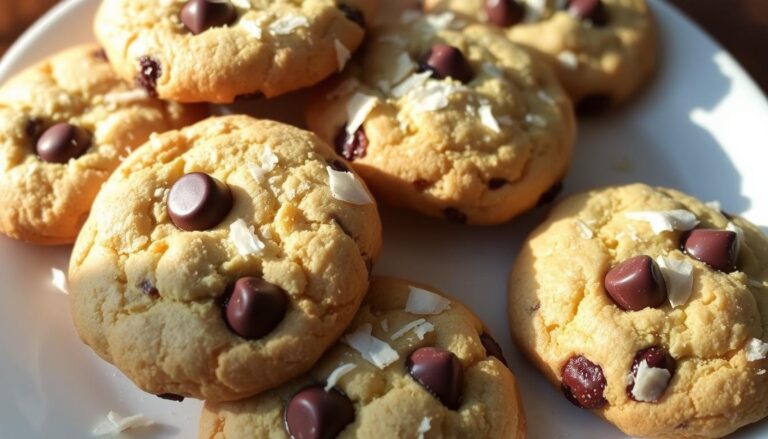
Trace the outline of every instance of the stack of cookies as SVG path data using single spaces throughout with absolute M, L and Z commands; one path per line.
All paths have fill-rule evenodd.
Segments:
M 576 113 L 621 104 L 640 89 L 655 68 L 656 30 L 645 0 L 428 0 L 423 4 L 369 0 L 103 0 L 95 21 L 97 44 L 73 48 L 31 67 L 0 89 L 0 233 L 45 246 L 74 243 L 69 272 L 72 318 L 83 341 L 145 391 L 169 400 L 204 399 L 200 438 L 525 438 L 526 422 L 516 383 L 500 348 L 483 323 L 461 303 L 417 282 L 371 276 L 383 243 L 377 201 L 445 220 L 475 225 L 500 224 L 556 197 L 569 167 L 576 136 Z M 525 244 L 509 278 L 509 324 L 518 348 L 578 407 L 592 410 L 627 433 L 645 437 L 720 437 L 768 415 L 765 330 L 768 240 L 756 227 L 678 192 L 639 184 L 592 191 L 563 200 Z M 236 114 L 208 118 L 209 105 L 268 99 L 297 90 L 305 96 L 306 129 Z

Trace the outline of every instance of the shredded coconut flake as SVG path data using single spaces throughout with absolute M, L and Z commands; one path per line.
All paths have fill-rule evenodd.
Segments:
M 717 200 L 712 200 L 714 201 L 705 202 L 704 204 L 709 208 L 717 211 L 721 211 L 721 202 Z
M 248 256 L 248 255 L 261 253 L 266 247 L 265 245 L 255 234 L 252 227 L 249 228 L 246 222 L 241 219 L 239 219 L 230 225 L 230 240 L 235 246 L 238 252 L 242 256 Z
M 654 402 L 659 400 L 666 388 L 671 376 L 668 370 L 661 368 L 649 367 L 647 361 L 643 360 L 639 365 L 632 390 L 632 394 L 637 401 Z
M 252 162 L 248 162 L 246 166 L 254 180 L 260 183 L 264 181 L 266 176 L 266 171 L 260 166 Z
M 405 308 L 406 312 L 417 315 L 437 315 L 450 308 L 450 301 L 442 296 L 426 290 L 412 286 L 410 286 L 410 293 Z
M 501 132 L 497 119 L 494 117 L 492 109 L 490 105 L 481 105 L 478 109 L 478 113 L 480 117 L 482 123 L 491 130 L 497 133 Z
M 578 58 L 574 52 L 566 50 L 567 51 L 560 52 L 557 56 L 558 61 L 564 66 L 570 69 L 574 70 L 578 68 L 579 62 Z
M 346 129 L 348 134 L 354 134 L 363 124 L 372 110 L 374 109 L 378 102 L 377 98 L 375 96 L 371 96 L 361 93 L 355 93 L 349 101 L 346 108 L 348 124 Z
M 739 253 L 744 244 L 745 240 L 744 233 L 743 229 L 732 222 L 729 222 L 726 227 L 726 231 L 730 231 L 735 233 L 737 237 L 736 253 L 737 257 Z
M 364 359 L 382 370 L 399 359 L 399 354 L 387 343 L 371 335 L 372 329 L 372 325 L 368 323 L 362 325 L 354 332 L 346 335 L 342 340 L 359 353 Z
M 127 430 L 150 426 L 154 424 L 154 422 L 142 414 L 132 415 L 134 416 L 123 417 L 114 411 L 110 411 L 107 415 L 107 419 L 103 421 L 93 430 L 92 434 L 95 436 L 106 436 L 110 435 L 115 436 Z
M 323 389 L 327 392 L 331 390 L 338 382 L 341 378 L 353 370 L 357 367 L 355 364 L 350 363 L 346 363 L 341 365 L 334 370 L 328 377 L 326 381 L 326 385 Z
M 274 35 L 286 35 L 291 33 L 297 29 L 303 27 L 309 27 L 309 22 L 306 17 L 294 15 L 286 15 L 273 22 L 269 27 L 270 32 Z
M 768 355 L 768 344 L 757 338 L 751 338 L 747 343 L 745 347 L 745 352 L 747 361 L 752 362 L 759 361 L 765 359 Z
M 400 338 L 408 332 L 422 324 L 426 323 L 426 319 L 421 318 L 410 322 L 394 333 L 390 337 L 391 340 L 396 340 Z
M 243 9 L 250 9 L 251 5 L 249 0 L 230 0 L 230 1 L 235 7 Z
M 391 93 L 395 98 L 399 98 L 405 95 L 426 83 L 426 81 L 431 77 L 431 72 L 423 72 L 421 73 L 417 73 L 410 76 L 397 86 L 392 89 Z
M 398 84 L 402 81 L 410 74 L 416 69 L 416 65 L 413 61 L 409 54 L 405 53 L 401 53 L 397 59 L 396 67 L 392 73 L 392 75 L 389 79 L 389 83 L 392 85 Z
M 766 370 L 764 369 L 760 369 L 755 373 L 758 375 L 762 375 L 766 373 Z
M 419 439 L 424 439 L 424 435 L 431 430 L 431 418 L 429 417 L 424 417 L 421 422 L 417 430 L 418 438 Z
M 429 81 L 420 88 L 415 89 L 410 93 L 414 103 L 413 108 L 414 112 L 421 113 L 436 111 L 440 110 L 448 106 L 451 95 L 460 91 L 464 90 L 464 87 L 455 84 L 451 82 L 439 81 Z
M 105 95 L 104 99 L 107 104 L 119 105 L 120 104 L 129 104 L 146 100 L 150 97 L 146 90 L 140 88 L 119 92 L 113 92 Z
M 425 19 L 428 24 L 433 28 L 439 30 L 443 30 L 448 28 L 455 19 L 455 15 L 451 12 L 445 12 L 438 14 L 432 14 L 426 15 Z
M 340 41 L 337 38 L 334 42 L 338 66 L 338 71 L 341 72 L 347 64 L 351 56 L 351 53 L 347 47 Z
M 52 280 L 52 285 L 56 288 L 61 292 L 68 295 L 67 281 L 66 274 L 62 270 L 55 268 L 51 268 Z
M 261 41 L 263 35 L 262 24 L 262 20 L 242 20 L 240 24 L 245 30 L 249 34 L 254 38 Z
M 352 204 L 361 205 L 373 204 L 373 200 L 364 187 L 359 179 L 351 172 L 336 171 L 328 165 L 327 170 L 329 177 L 329 184 L 333 197 L 341 201 L 347 202 Z
M 673 308 L 683 305 L 689 300 L 692 291 L 693 281 L 693 265 L 687 261 L 670 259 L 659 255 L 656 261 L 660 268 L 666 284 L 667 288 L 669 302 Z
M 625 217 L 631 220 L 640 221 L 649 223 L 654 233 L 659 234 L 665 232 L 677 230 L 678 231 L 688 231 L 694 228 L 699 222 L 694 214 L 686 210 L 674 210 L 670 211 L 657 211 L 629 212 L 625 213 Z
M 580 236 L 584 239 L 588 240 L 594 238 L 594 233 L 590 227 L 586 223 L 580 219 L 575 219 L 575 223 L 579 231 Z
M 434 325 L 429 322 L 425 321 L 425 322 L 419 325 L 415 328 L 414 327 L 414 332 L 419 339 L 419 340 L 423 340 L 426 334 L 433 331 L 434 329 Z

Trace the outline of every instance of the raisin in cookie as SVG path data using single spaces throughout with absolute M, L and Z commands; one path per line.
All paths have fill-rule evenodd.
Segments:
M 475 315 L 460 303 L 404 281 L 386 278 L 373 278 L 368 296 L 355 319 L 348 334 L 315 365 L 308 374 L 281 387 L 248 400 L 219 404 L 206 402 L 201 419 L 199 437 L 207 439 L 231 439 L 248 437 L 293 438 L 525 438 L 526 424 L 515 380 L 506 363 L 499 347 Z
M 364 55 L 339 78 L 317 92 L 308 107 L 308 126 L 325 140 L 334 143 L 338 152 L 349 159 L 377 195 L 391 204 L 410 208 L 425 214 L 473 224 L 491 224 L 503 222 L 534 206 L 543 194 L 562 179 L 569 165 L 575 136 L 575 123 L 571 104 L 550 69 L 500 34 L 483 25 L 471 25 L 460 29 L 462 22 L 441 21 L 439 16 L 415 17 L 408 24 L 385 27 L 374 31 Z
M 510 39 L 539 53 L 554 66 L 562 82 L 574 101 L 587 110 L 591 107 L 621 102 L 637 91 L 647 80 L 657 63 L 657 38 L 655 21 L 646 0 L 426 0 L 425 7 L 432 11 L 452 11 L 503 28 Z
M 349 325 L 367 289 L 370 265 L 379 253 L 381 238 L 377 208 L 362 182 L 315 135 L 286 125 L 239 116 L 209 119 L 187 128 L 157 136 L 129 157 L 105 184 L 78 239 L 71 259 L 69 280 L 72 313 L 81 338 L 103 358 L 117 366 L 143 390 L 156 394 L 172 394 L 219 401 L 243 398 L 278 385 L 306 371 Z
M 147 140 L 151 133 L 175 129 L 199 120 L 205 113 L 203 107 L 183 106 L 152 99 L 143 91 L 117 77 L 96 45 L 84 45 L 61 52 L 18 74 L 0 89 L 0 207 L 0 233 L 29 242 L 48 245 L 72 243 L 87 216 L 96 193 L 123 157 Z
M 757 227 L 742 219 L 729 216 L 679 192 L 637 184 L 587 192 L 563 201 L 525 243 L 511 274 L 509 286 L 509 319 L 514 341 L 575 406 L 593 410 L 631 436 L 665 438 L 718 438 L 768 415 L 768 373 L 768 239 Z
M 153 94 L 180 102 L 202 101 L 228 103 L 240 96 L 264 95 L 270 97 L 315 84 L 344 67 L 351 54 L 362 42 L 367 26 L 375 17 L 377 0 L 191 0 L 187 1 L 121 0 L 104 0 L 95 19 L 95 33 L 119 74 L 127 79 L 135 80 Z

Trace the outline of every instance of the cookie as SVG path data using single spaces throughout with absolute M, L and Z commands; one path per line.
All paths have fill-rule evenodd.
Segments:
M 511 273 L 509 283 L 509 321 L 516 344 L 543 373 L 576 406 L 593 411 L 633 437 L 678 438 L 717 438 L 768 416 L 768 396 L 764 390 L 768 384 L 768 293 L 768 239 L 758 228 L 741 218 L 733 217 L 678 191 L 639 184 L 597 190 L 573 196 L 562 202 L 525 243 Z
M 202 107 L 173 104 L 150 98 L 145 92 L 117 78 L 97 45 L 84 45 L 61 52 L 22 72 L 7 82 L 0 90 L 0 204 L 0 233 L 20 240 L 47 245 L 72 243 L 87 216 L 94 198 L 100 187 L 123 158 L 149 138 L 150 134 L 178 128 L 201 119 L 206 114 Z
M 69 273 L 71 312 L 82 340 L 147 392 L 221 401 L 247 397 L 280 384 L 306 371 L 350 324 L 367 289 L 370 267 L 381 247 L 381 226 L 376 206 L 361 180 L 348 170 L 329 147 L 311 133 L 275 122 L 260 121 L 244 116 L 212 118 L 182 130 L 155 136 L 122 164 L 104 186 L 74 248 Z
M 393 205 L 406 207 L 428 215 L 475 224 L 491 224 L 503 222 L 535 206 L 545 193 L 562 179 L 569 165 L 575 137 L 575 122 L 570 102 L 549 68 L 500 34 L 483 25 L 462 26 L 460 21 L 446 21 L 436 16 L 424 16 L 410 10 L 409 23 L 381 28 L 374 31 L 363 55 L 340 77 L 319 90 L 310 101 L 308 108 L 308 126 L 325 140 L 334 143 L 337 151 L 348 159 L 380 198 Z
M 107 0 L 102 3 L 95 20 L 95 32 L 118 73 L 126 79 L 134 80 L 152 94 L 179 102 L 206 102 L 229 103 L 239 97 L 254 96 L 274 96 L 315 84 L 343 68 L 349 58 L 362 42 L 367 26 L 373 22 L 377 4 L 376 0 L 304 0 L 300 1 L 224 0 L 155 1 L 151 0 Z
M 657 62 L 657 32 L 654 18 L 646 0 L 425 0 L 425 8 L 432 11 L 452 11 L 504 29 L 510 39 L 537 52 L 553 66 L 566 89 L 580 109 L 589 110 L 601 108 L 624 101 L 639 90 L 653 72 Z
M 253 437 L 286 438 L 479 438 L 525 438 L 526 423 L 515 379 L 507 367 L 501 351 L 480 320 L 462 304 L 424 287 L 400 280 L 376 277 L 372 279 L 368 295 L 346 336 L 324 356 L 308 374 L 281 387 L 244 401 L 205 404 L 201 418 L 199 438 L 217 439 Z

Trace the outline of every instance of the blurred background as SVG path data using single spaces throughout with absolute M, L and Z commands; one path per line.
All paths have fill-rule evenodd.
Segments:
M 714 37 L 732 53 L 756 80 L 766 93 L 768 90 L 768 0 L 666 0 L 678 7 Z M 7 49 L 20 34 L 43 13 L 59 1 L 55 0 L 0 0 L 0 54 L 4 54 Z

